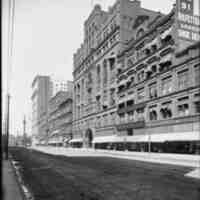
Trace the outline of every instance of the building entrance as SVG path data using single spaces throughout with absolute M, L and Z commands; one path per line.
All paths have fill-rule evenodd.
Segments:
M 93 134 L 91 129 L 87 129 L 86 132 L 86 134 L 85 137 L 86 135 L 87 147 L 92 147 Z

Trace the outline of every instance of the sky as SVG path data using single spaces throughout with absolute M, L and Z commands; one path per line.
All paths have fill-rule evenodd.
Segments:
M 53 75 L 53 76 L 68 80 L 73 80 L 72 74 L 73 64 L 73 54 L 79 47 L 83 40 L 83 25 L 92 10 L 95 3 L 100 3 L 103 9 L 107 10 L 109 5 L 110 7 L 116 0 L 15 0 L 14 40 L 13 45 L 13 61 L 11 73 L 11 83 L 10 92 L 11 96 L 10 119 L 10 130 L 11 134 L 22 134 L 23 127 L 22 122 L 25 114 L 27 119 L 27 134 L 31 134 L 30 126 L 31 128 L 31 84 L 34 78 L 37 74 L 42 75 Z M 6 92 L 7 62 L 7 58 L 8 34 L 7 30 L 8 24 L 8 0 L 2 0 L 2 38 L 3 44 L 2 62 L 3 94 L 3 100 Z M 171 10 L 175 0 L 141 0 L 142 7 L 167 13 Z

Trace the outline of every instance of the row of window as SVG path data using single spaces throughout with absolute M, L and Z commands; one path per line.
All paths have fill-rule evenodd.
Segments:
M 91 119 L 86 122 L 85 123 L 89 125 L 91 126 L 89 127 L 94 127 L 98 128 L 106 126 L 113 125 L 116 123 L 116 113 L 112 112 L 113 113 L 102 115 L 104 116 L 99 116 L 93 119 Z M 81 130 L 83 128 L 84 130 L 84 123 L 82 122 L 83 123 L 79 123 L 74 126 L 74 130 Z
M 104 41 L 104 44 L 99 48 L 98 49 L 96 52 L 96 56 L 98 57 L 100 56 L 115 43 L 117 40 L 118 35 L 117 34 L 113 34 L 105 43 Z M 79 67 L 79 71 L 78 69 L 77 74 L 78 74 L 93 63 L 95 58 L 95 55 L 91 56 L 88 60 L 89 61 L 86 61 L 84 65 L 81 66 L 83 67 Z
M 140 121 L 145 119 L 146 118 L 150 120 L 151 121 L 156 120 L 169 119 L 175 117 L 182 117 L 187 116 L 193 114 L 200 114 L 200 101 L 198 100 L 192 102 L 194 103 L 191 104 L 187 101 L 184 100 L 187 99 L 188 100 L 188 98 L 183 98 L 179 99 L 174 111 L 172 107 L 173 105 L 172 101 L 164 103 L 161 104 L 159 108 L 158 107 L 157 105 L 152 106 L 148 108 L 147 118 L 146 116 L 145 118 L 145 109 L 143 108 L 139 108 L 134 111 L 130 111 L 126 113 L 120 113 L 119 116 L 119 122 L 122 123 L 126 123 L 134 121 Z M 189 108 L 190 110 L 190 106 L 192 106 L 192 112 L 194 113 L 190 113 Z M 183 99 L 184 101 L 182 102 Z
M 188 116 L 189 114 L 189 106 L 193 106 L 193 114 L 200 114 L 200 101 L 198 100 L 194 101 L 192 105 L 190 105 L 188 101 L 184 101 L 188 98 L 182 98 L 178 100 L 178 105 L 177 103 L 176 109 L 177 115 L 173 115 L 174 111 L 172 108 L 172 102 L 166 102 L 161 104 L 159 111 L 157 105 L 149 107 L 148 110 L 148 119 L 151 121 L 161 119 L 169 119 L 175 117 L 179 117 Z M 121 113 L 117 116 L 119 116 L 118 118 L 115 113 L 112 113 L 104 115 L 100 117 L 97 117 L 95 121 L 91 120 L 90 125 L 94 126 L 94 124 L 96 128 L 105 126 L 110 125 L 124 123 L 128 123 L 134 121 L 141 121 L 145 120 L 145 111 L 144 107 L 142 108 L 138 108 L 134 111 L 130 111 L 126 113 Z M 81 127 L 81 124 L 83 125 L 83 123 L 78 124 L 74 127 Z
M 166 95 L 174 91 L 179 90 L 185 89 L 191 86 L 191 79 L 193 79 L 195 85 L 199 85 L 200 77 L 200 64 L 198 64 L 193 67 L 194 72 L 194 77 L 190 74 L 188 69 L 183 70 L 178 72 L 177 75 L 177 89 L 176 89 L 174 84 L 173 83 L 174 80 L 171 74 L 161 79 L 161 83 L 159 86 L 157 82 L 152 83 L 148 85 L 148 95 L 149 99 L 152 99 L 158 97 L 160 93 L 160 96 Z M 144 101 L 147 96 L 147 94 L 145 94 L 145 87 L 142 87 L 137 89 L 137 100 L 140 101 Z M 118 93 L 125 91 L 126 87 L 123 87 L 122 89 L 121 85 L 119 88 L 118 86 Z
M 103 65 L 103 73 L 102 78 L 103 76 L 103 82 L 104 86 L 106 86 L 108 82 L 108 67 L 107 63 L 109 63 L 110 70 L 111 75 L 110 82 L 114 82 L 113 81 L 115 77 L 115 73 L 114 71 L 115 59 L 113 58 L 109 58 L 111 59 L 104 60 Z M 90 72 L 89 71 L 86 84 L 87 94 L 87 95 L 90 100 L 92 93 L 92 87 L 94 86 L 93 82 L 92 73 Z M 80 84 L 77 84 L 74 89 L 75 90 L 76 98 L 75 96 L 76 103 L 80 103 L 80 100 L 82 96 L 83 99 L 84 91 L 84 83 L 82 80 L 82 88 L 81 90 Z M 96 70 L 97 76 L 97 82 L 96 89 L 99 90 L 100 90 L 101 86 L 101 69 L 99 64 L 97 67 L 97 72 Z M 81 92 L 81 96 L 80 95 Z

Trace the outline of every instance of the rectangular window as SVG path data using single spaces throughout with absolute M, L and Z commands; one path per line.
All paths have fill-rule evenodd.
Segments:
M 129 122 L 134 120 L 134 111 L 129 112 L 127 113 L 128 115 L 128 120 Z
M 157 97 L 157 85 L 158 84 L 154 83 L 150 85 L 149 86 L 149 98 L 152 99 Z
M 120 123 L 125 123 L 125 113 L 119 115 L 119 119 Z
M 139 82 L 144 80 L 144 71 L 143 70 L 137 74 L 138 83 Z
M 141 88 L 137 90 L 138 101 L 140 101 L 144 100 L 145 95 L 144 90 L 144 88 Z
M 157 106 L 156 105 L 154 106 L 149 107 L 149 117 L 150 121 L 157 120 Z
M 134 105 L 134 100 L 131 100 L 127 101 L 127 107 L 130 107 Z
M 144 108 L 139 108 L 135 111 L 137 111 L 137 121 L 143 121 L 144 119 Z
M 189 115 L 189 107 L 188 103 L 186 103 L 178 105 L 178 115 L 181 116 L 185 116 Z
M 197 115 L 198 114 L 200 113 L 200 101 L 196 101 L 198 102 L 194 102 L 194 111 Z
M 187 88 L 189 84 L 188 85 L 189 81 L 189 71 L 187 70 L 183 70 L 185 71 L 178 72 L 178 87 L 179 89 L 183 89 Z
M 168 77 L 167 77 L 163 79 L 162 78 L 161 89 L 162 95 L 164 95 L 168 94 L 172 92 L 172 77 L 170 76 Z
M 200 83 L 200 64 L 198 64 L 194 66 L 194 77 L 195 75 L 194 79 L 195 81 L 195 85 L 199 85 Z
M 127 129 L 127 134 L 128 136 L 132 136 L 133 134 L 133 129 Z

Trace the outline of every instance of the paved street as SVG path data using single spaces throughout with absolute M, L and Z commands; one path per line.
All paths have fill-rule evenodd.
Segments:
M 198 155 L 178 154 L 156 153 L 150 152 L 152 153 L 145 152 L 123 151 L 107 150 L 88 148 L 70 148 L 62 147 L 42 146 L 32 146 L 30 148 L 46 153 L 54 155 L 60 155 L 78 157 L 82 156 L 85 157 L 95 156 L 95 157 L 99 156 L 104 157 L 110 157 L 128 159 L 141 161 L 157 163 L 162 164 L 170 164 L 184 166 L 191 167 L 195 168 L 200 167 L 200 156 Z M 200 178 L 200 175 L 196 177 Z
M 184 174 L 192 170 L 191 168 L 172 165 L 165 165 L 148 163 L 137 161 L 104 157 L 70 157 L 46 154 L 34 150 L 30 150 L 22 148 L 13 148 L 11 151 L 14 160 L 19 161 L 22 167 L 22 172 L 24 180 L 34 195 L 36 200 L 41 200 L 45 199 L 52 200 L 73 200 L 141 200 L 195 200 L 199 199 L 200 193 L 200 180 L 184 177 Z

